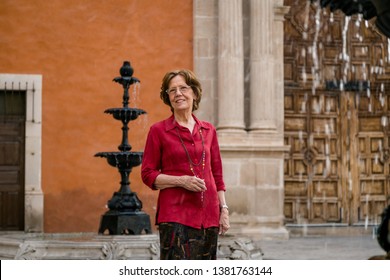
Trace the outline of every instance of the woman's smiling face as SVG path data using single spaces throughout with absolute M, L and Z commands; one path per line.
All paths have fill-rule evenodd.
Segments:
M 187 85 L 183 76 L 177 75 L 170 80 L 168 92 L 170 102 L 174 112 L 184 111 L 188 111 L 192 113 L 193 103 L 195 96 L 191 87 Z

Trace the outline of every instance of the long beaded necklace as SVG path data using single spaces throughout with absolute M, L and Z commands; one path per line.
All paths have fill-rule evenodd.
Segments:
M 204 179 L 205 165 L 205 149 L 204 140 L 201 127 L 200 129 L 199 127 L 199 132 L 202 142 L 202 152 L 201 157 L 198 163 L 194 163 L 190 156 L 190 155 L 185 145 L 183 140 L 180 135 L 178 128 L 176 126 L 176 131 L 178 135 L 178 136 L 187 156 L 189 163 L 190 170 L 191 170 L 195 177 L 202 178 Z M 194 166 L 198 166 L 201 164 L 202 166 L 202 177 L 199 176 L 195 173 Z M 203 206 L 204 195 L 204 192 L 201 192 L 201 200 Z

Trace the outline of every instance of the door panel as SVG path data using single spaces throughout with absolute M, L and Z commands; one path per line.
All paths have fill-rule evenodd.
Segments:
M 286 154 L 285 161 L 285 214 L 287 221 L 299 223 L 320 223 L 340 221 L 341 195 L 341 185 L 339 173 L 339 164 L 340 152 L 338 136 L 339 132 L 338 115 L 339 96 L 326 92 L 317 93 L 314 97 L 308 90 L 286 90 L 285 101 L 286 106 L 285 111 L 285 144 L 291 147 L 290 152 Z
M 292 7 L 285 20 L 284 58 L 285 90 L 284 104 L 285 118 L 285 144 L 292 148 L 285 155 L 284 173 L 285 189 L 285 199 L 284 212 L 287 223 L 335 223 L 358 224 L 378 223 L 380 214 L 388 203 L 390 193 L 389 184 L 390 173 L 389 162 L 390 158 L 389 109 L 390 98 L 386 92 L 390 90 L 390 66 L 388 62 L 390 54 L 387 39 L 378 32 L 372 23 L 366 22 L 357 16 L 346 18 L 342 13 L 336 12 L 332 14 L 325 10 L 318 11 L 316 6 L 305 0 L 285 0 L 285 5 Z M 315 25 L 316 19 L 320 26 Z
M 25 92 L 4 91 L 0 91 L 0 230 L 24 230 L 24 159 L 25 157 L 24 153 L 25 133 Z
M 381 93 L 376 93 L 369 96 L 365 95 L 359 98 L 357 105 L 358 109 L 359 129 L 357 137 L 358 139 L 359 165 L 359 189 L 360 195 L 358 216 L 356 220 L 360 223 L 380 223 L 380 215 L 386 206 L 390 194 L 389 183 L 389 122 L 389 97 Z

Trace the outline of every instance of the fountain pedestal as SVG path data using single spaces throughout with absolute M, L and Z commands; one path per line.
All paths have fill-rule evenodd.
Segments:
M 125 61 L 120 69 L 121 77 L 114 78 L 114 81 L 122 85 L 124 90 L 123 99 L 123 107 L 119 108 L 112 108 L 105 110 L 105 113 L 111 114 L 116 120 L 120 120 L 123 124 L 122 129 L 122 142 L 118 147 L 119 151 L 113 152 L 101 152 L 94 155 L 98 157 L 104 157 L 110 165 L 117 168 L 121 176 L 120 188 L 118 192 L 114 192 L 113 197 L 108 201 L 107 206 L 110 209 L 102 216 L 98 234 L 103 234 L 108 231 L 109 235 L 128 234 L 138 235 L 142 233 L 152 233 L 150 219 L 149 215 L 142 211 L 142 202 L 135 193 L 131 191 L 129 178 L 132 168 L 141 164 L 143 152 L 131 152 L 132 147 L 128 142 L 128 123 L 146 112 L 141 109 L 129 107 L 129 94 L 128 90 L 133 83 L 139 82 L 138 78 L 132 77 L 133 69 L 128 61 Z
M 137 235 L 142 234 L 145 230 L 145 233 L 151 233 L 150 219 L 149 215 L 141 211 L 137 212 L 123 212 L 112 210 L 108 210 L 101 218 L 101 222 L 99 230 L 99 234 L 104 234 L 107 229 L 110 235 L 127 234 L 132 234 Z

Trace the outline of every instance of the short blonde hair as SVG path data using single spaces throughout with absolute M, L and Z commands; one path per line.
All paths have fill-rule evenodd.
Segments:
M 195 97 L 192 110 L 193 111 L 197 110 L 199 108 L 199 104 L 201 100 L 202 94 L 202 90 L 200 82 L 196 76 L 192 71 L 185 69 L 179 69 L 181 70 L 176 70 L 167 72 L 164 77 L 162 81 L 161 89 L 160 93 L 160 97 L 166 105 L 170 106 L 172 112 L 173 112 L 173 108 L 170 102 L 168 93 L 167 92 L 169 85 L 170 81 L 175 77 L 179 75 L 183 77 L 187 85 L 191 87 L 194 93 Z

